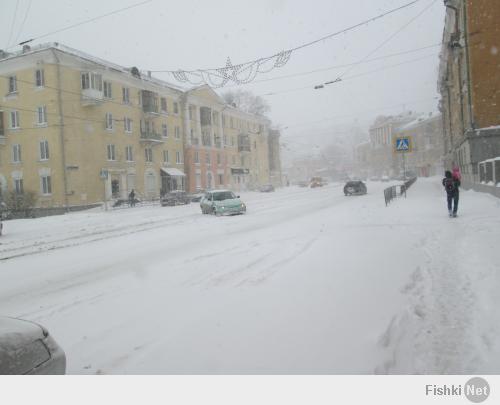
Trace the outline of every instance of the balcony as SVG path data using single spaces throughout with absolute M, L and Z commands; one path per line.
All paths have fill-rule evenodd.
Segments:
M 82 99 L 81 97 L 82 106 L 91 106 L 98 105 L 102 103 L 104 99 L 103 92 L 102 90 L 92 89 L 93 88 L 88 88 L 86 89 L 82 89 Z
M 147 131 L 141 131 L 140 140 L 141 143 L 155 144 L 159 144 L 164 142 L 164 138 L 162 138 L 161 134 L 155 132 Z
M 144 113 L 148 115 L 157 115 L 159 114 L 159 110 L 158 95 L 155 93 L 150 91 L 144 90 L 141 91 L 142 108 Z

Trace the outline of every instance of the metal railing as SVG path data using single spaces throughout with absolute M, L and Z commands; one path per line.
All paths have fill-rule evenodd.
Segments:
M 413 177 L 402 184 L 400 185 L 395 185 L 384 189 L 384 196 L 386 207 L 395 198 L 404 196 L 406 199 L 406 191 L 416 182 L 417 178 L 418 177 Z M 399 191 L 398 193 L 398 189 L 399 187 Z

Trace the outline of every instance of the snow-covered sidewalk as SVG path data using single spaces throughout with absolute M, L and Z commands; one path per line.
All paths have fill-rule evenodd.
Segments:
M 27 318 L 45 324 L 67 353 L 69 373 L 442 373 L 497 372 L 500 368 L 500 352 L 496 339 L 500 317 L 495 311 L 498 304 L 500 249 L 494 249 L 500 235 L 500 199 L 472 192 L 462 192 L 458 219 L 448 219 L 440 179 L 421 179 L 409 190 L 407 199 L 400 199 L 385 207 L 382 191 L 386 183 L 368 183 L 368 196 L 344 197 L 339 183 L 318 189 L 290 188 L 267 194 L 250 192 L 242 196 L 248 207 L 248 215 L 222 218 L 202 215 L 197 204 L 180 207 L 144 207 L 107 212 L 91 211 L 31 220 L 7 221 L 0 246 L 0 303 L 2 314 Z

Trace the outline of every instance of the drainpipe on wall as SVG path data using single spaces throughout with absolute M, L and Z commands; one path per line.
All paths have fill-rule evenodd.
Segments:
M 465 45 L 466 67 L 467 86 L 468 98 L 468 108 L 469 112 L 470 122 L 471 129 L 475 129 L 476 125 L 473 113 L 472 101 L 471 88 L 470 65 L 469 44 L 468 38 L 467 19 L 467 3 L 468 2 L 464 1 L 463 6 L 463 16 L 464 14 L 463 23 L 463 28 Z
M 61 151 L 62 168 L 63 174 L 64 198 L 64 205 L 67 212 L 69 211 L 68 194 L 68 185 L 66 169 L 65 137 L 64 128 L 64 121 L 61 90 L 61 78 L 60 61 L 54 49 L 52 47 L 51 51 L 56 61 L 57 83 L 58 100 L 59 120 L 59 135 Z

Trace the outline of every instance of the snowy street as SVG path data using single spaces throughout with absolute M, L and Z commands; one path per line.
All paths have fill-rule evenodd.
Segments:
M 0 314 L 19 317 L 44 324 L 67 354 L 68 374 L 103 374 L 340 373 L 344 374 L 373 373 L 495 373 L 500 368 L 500 346 L 496 339 L 500 325 L 500 277 L 496 263 L 500 263 L 500 201 L 493 196 L 462 190 L 458 218 L 447 217 L 445 197 L 439 178 L 419 179 L 404 197 L 385 207 L 383 190 L 389 183 L 368 182 L 367 196 L 344 197 L 340 183 L 314 189 L 291 187 L 271 193 L 245 193 L 241 195 L 248 208 L 247 215 L 230 217 L 202 216 L 198 203 L 176 207 L 141 207 L 106 212 L 96 210 L 30 220 L 5 221 L 0 247 Z

